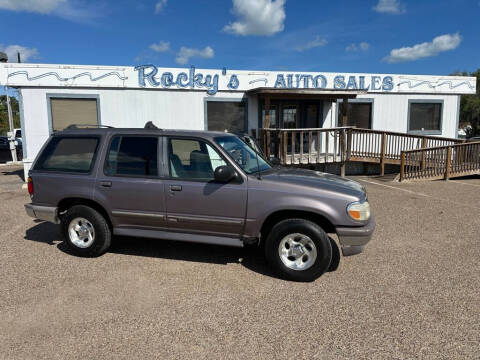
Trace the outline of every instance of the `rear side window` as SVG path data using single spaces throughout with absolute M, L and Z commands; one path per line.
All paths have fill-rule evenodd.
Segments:
M 116 136 L 112 140 L 105 164 L 105 175 L 111 175 L 140 176 L 158 176 L 158 137 L 130 136 Z
M 99 139 L 95 137 L 67 137 L 63 138 L 59 137 L 54 137 L 49 143 L 41 155 L 35 167 L 35 170 L 60 171 L 68 172 L 89 173 L 93 165 L 93 162 L 98 145 Z

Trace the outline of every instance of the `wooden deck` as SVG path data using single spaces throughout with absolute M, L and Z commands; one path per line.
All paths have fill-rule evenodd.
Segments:
M 342 177 L 345 173 L 345 163 L 350 162 L 377 163 L 381 166 L 380 175 L 384 175 L 385 164 L 402 165 L 402 153 L 406 151 L 414 151 L 440 147 L 446 147 L 463 143 L 463 140 L 433 136 L 424 136 L 395 132 L 382 131 L 349 127 L 339 127 L 335 128 L 287 129 L 260 129 L 258 134 L 265 154 L 268 158 L 277 157 L 282 165 L 289 166 L 297 166 L 334 163 L 340 164 Z M 438 154 L 434 152 L 434 161 L 439 161 Z
M 466 143 L 415 150 L 403 151 L 401 157 L 401 164 L 400 181 L 432 180 L 439 179 L 443 179 L 447 180 L 450 178 L 480 174 L 480 142 Z

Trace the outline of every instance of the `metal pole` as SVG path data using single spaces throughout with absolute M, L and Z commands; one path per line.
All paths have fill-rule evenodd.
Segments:
M 12 158 L 12 159 L 15 163 L 17 160 L 17 155 L 16 151 L 14 127 L 13 121 L 13 117 L 11 108 L 10 99 L 8 92 L 8 86 L 5 87 L 6 91 L 6 95 L 8 114 L 10 135 L 9 137 L 9 141 Z

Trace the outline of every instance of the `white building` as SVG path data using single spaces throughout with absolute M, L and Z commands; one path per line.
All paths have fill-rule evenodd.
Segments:
M 224 130 L 235 132 L 247 132 L 265 126 L 265 105 L 269 110 L 269 127 L 298 128 L 335 127 L 339 125 L 338 104 L 348 99 L 348 125 L 379 130 L 457 137 L 460 100 L 460 94 L 472 94 L 476 92 L 476 79 L 472 77 L 329 73 L 218 70 L 187 68 L 158 68 L 153 65 L 128 67 L 27 64 L 2 63 L 0 67 L 0 85 L 17 88 L 19 92 L 25 170 L 27 171 L 38 152 L 51 133 L 72 124 L 98 124 L 119 127 L 142 127 L 149 120 L 161 128 Z

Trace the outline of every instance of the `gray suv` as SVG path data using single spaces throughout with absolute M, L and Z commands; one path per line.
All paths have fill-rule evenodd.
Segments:
M 337 233 L 344 256 L 360 253 L 373 234 L 375 225 L 364 188 L 356 182 L 332 175 L 310 170 L 274 167 L 260 154 L 235 135 L 219 132 L 163 130 L 159 129 L 71 128 L 52 135 L 43 147 L 29 172 L 28 187 L 32 202 L 25 205 L 28 216 L 61 224 L 63 235 L 72 252 L 81 256 L 99 256 L 110 247 L 112 234 L 215 244 L 241 247 L 247 244 L 257 244 L 263 248 L 269 264 L 284 278 L 299 281 L 312 281 L 327 271 L 336 269 L 340 258 L 339 249 L 327 233 Z

